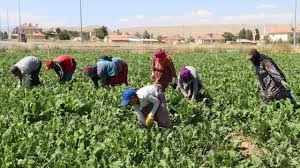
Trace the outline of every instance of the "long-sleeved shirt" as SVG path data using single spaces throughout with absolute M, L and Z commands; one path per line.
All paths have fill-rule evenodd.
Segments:
M 274 62 L 269 58 L 265 56 L 266 58 L 261 60 L 259 64 L 256 68 L 257 80 L 259 81 L 261 90 L 262 90 L 262 95 L 268 100 L 273 98 L 277 99 L 286 98 L 289 93 L 287 89 L 282 85 L 282 81 L 286 81 L 284 74 L 282 72 Z
M 97 64 L 97 75 L 100 79 L 102 83 L 102 87 L 105 87 L 107 83 L 107 79 L 108 77 L 112 77 L 117 75 L 117 69 L 116 65 L 112 62 L 108 61 L 99 61 Z M 98 83 L 98 81 L 94 81 L 94 84 Z
M 156 85 L 148 85 L 138 90 L 136 93 L 139 100 L 139 104 L 135 105 L 134 107 L 136 112 L 138 113 L 139 119 L 144 125 L 145 123 L 145 118 L 141 110 L 142 109 L 152 103 L 153 105 L 153 107 L 149 114 L 150 115 L 153 117 L 154 117 L 158 109 L 160 102 L 158 98 L 158 89 Z
M 189 70 L 191 74 L 192 78 L 191 84 L 192 82 L 193 86 L 193 92 L 191 93 L 189 89 L 189 93 L 186 92 L 185 85 L 188 85 L 186 84 L 185 84 L 183 80 L 180 76 L 179 74 L 178 81 L 180 90 L 184 96 L 192 96 L 192 99 L 195 100 L 197 95 L 199 91 L 199 86 L 202 85 L 202 81 L 201 81 L 199 76 L 195 68 L 191 66 L 186 66 L 185 68 Z
M 32 56 L 28 56 L 26 57 L 25 57 L 15 64 L 16 68 L 17 66 L 20 71 L 21 71 L 22 75 L 28 75 L 32 73 L 33 71 L 38 70 L 36 69 L 40 66 L 41 62 L 39 58 L 37 57 Z
M 75 71 L 76 67 L 76 63 L 74 59 L 73 58 L 73 57 L 67 55 L 64 55 L 60 56 L 54 59 L 53 62 L 59 64 L 64 72 L 71 72 Z
M 172 82 L 173 78 L 176 78 L 176 70 L 173 62 L 171 59 L 167 61 L 167 62 L 162 65 L 159 61 L 155 59 L 155 57 L 153 58 L 152 69 L 153 76 L 154 74 L 155 81 L 162 85 L 162 88 L 164 92 L 168 85 L 168 84 Z
M 122 72 L 122 69 L 124 61 L 122 58 L 117 57 L 113 57 L 112 60 L 112 62 L 116 65 L 117 71 L 118 74 Z

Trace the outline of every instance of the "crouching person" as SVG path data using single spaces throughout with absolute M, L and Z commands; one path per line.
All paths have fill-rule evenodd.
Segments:
M 19 86 L 23 84 L 26 76 L 30 76 L 30 81 L 29 85 L 31 86 L 35 86 L 40 84 L 39 74 L 42 66 L 42 64 L 39 58 L 32 56 L 27 56 L 22 59 L 13 66 L 11 68 L 11 74 L 12 72 L 13 76 L 18 77 L 19 81 Z
M 117 85 L 119 80 L 118 78 L 116 65 L 113 62 L 105 60 L 100 60 L 97 64 L 96 66 L 87 67 L 83 68 L 83 69 L 88 77 L 89 76 L 92 80 L 94 84 L 95 88 L 99 88 L 99 86 L 98 81 L 101 80 L 101 85 L 102 87 L 106 87 L 106 85 L 110 85 L 113 86 Z
M 135 89 L 131 88 L 129 88 L 124 91 L 121 105 L 123 106 L 127 106 L 128 105 L 133 106 L 138 115 L 139 119 L 144 125 L 148 126 L 152 125 L 154 120 L 157 121 L 158 125 L 161 127 L 167 128 L 171 128 L 172 126 L 169 116 L 169 113 L 166 106 L 166 102 L 164 94 L 162 91 L 161 87 L 158 85 L 148 85 L 136 91 Z
M 112 85 L 115 85 L 120 84 L 120 85 L 124 83 L 124 84 L 128 85 L 128 66 L 127 64 L 122 58 L 118 57 L 109 57 L 106 55 L 104 55 L 99 58 L 99 61 L 109 61 L 115 64 L 116 68 L 116 71 L 118 78 L 119 79 L 111 82 L 118 82 L 116 83 L 112 83 Z
M 51 60 L 47 60 L 46 63 L 46 68 L 47 70 L 54 69 L 56 73 L 58 76 L 59 81 L 63 82 L 67 82 L 72 80 L 72 77 L 75 71 L 77 64 L 74 59 L 73 57 L 67 55 L 63 55 Z
M 268 102 L 272 100 L 277 100 L 289 98 L 293 104 L 296 104 L 296 102 L 293 95 L 292 94 L 284 74 L 274 61 L 269 57 L 265 55 L 260 53 L 255 49 L 251 49 L 248 53 L 247 55 L 247 59 L 252 62 L 255 68 L 256 72 L 257 79 L 259 87 L 261 90 L 263 101 L 267 103 Z
M 202 82 L 195 68 L 191 66 L 186 66 L 180 70 L 180 72 L 178 80 L 178 86 L 181 92 L 185 97 L 190 99 L 194 101 L 196 101 L 199 93 L 202 88 Z

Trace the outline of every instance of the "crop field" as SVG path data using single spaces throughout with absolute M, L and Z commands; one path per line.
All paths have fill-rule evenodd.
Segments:
M 84 65 L 96 63 L 97 58 L 102 54 L 113 56 L 117 55 L 125 59 L 129 67 L 129 82 L 132 87 L 139 88 L 152 83 L 151 78 L 151 53 L 137 54 L 126 52 L 111 52 L 60 50 L 55 49 L 48 53 L 42 50 L 31 51 L 27 50 L 1 50 L 0 59 L 0 167 L 300 167 L 300 110 L 295 110 L 289 100 L 278 101 L 265 104 L 261 101 L 260 92 L 257 88 L 255 81 L 256 77 L 252 65 L 245 58 L 245 52 L 210 52 L 170 53 L 176 66 L 177 72 L 182 66 L 189 65 L 196 67 L 204 83 L 203 98 L 197 103 L 186 100 L 181 94 L 170 88 L 166 92 L 167 105 L 174 128 L 170 129 L 159 128 L 155 124 L 151 127 L 145 127 L 140 124 L 132 108 L 120 108 L 121 96 L 126 86 L 95 90 L 90 79 L 85 76 L 81 69 Z M 78 64 L 72 83 L 58 84 L 54 71 L 46 71 L 44 65 L 40 74 L 42 82 L 40 86 L 29 89 L 17 88 L 17 80 L 10 75 L 9 68 L 21 58 L 26 55 L 37 55 L 44 61 L 49 58 L 53 58 L 62 54 L 68 54 L 73 56 Z M 283 71 L 297 99 L 300 95 L 300 59 L 299 54 L 268 53 Z

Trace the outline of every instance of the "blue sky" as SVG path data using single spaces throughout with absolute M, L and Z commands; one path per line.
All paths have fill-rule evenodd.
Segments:
M 252 24 L 273 23 L 292 23 L 292 14 L 294 6 L 294 0 L 204 0 L 117 0 L 82 0 L 84 25 L 105 25 L 111 28 L 116 28 L 142 26 L 160 26 L 183 25 L 218 24 L 243 24 L 248 23 Z M 21 0 L 21 4 L 22 22 L 31 22 L 45 27 L 66 26 L 79 26 L 79 0 Z M 2 23 L 2 28 L 6 27 L 6 9 L 9 13 L 9 21 L 12 26 L 18 24 L 18 0 L 0 0 L 0 12 Z

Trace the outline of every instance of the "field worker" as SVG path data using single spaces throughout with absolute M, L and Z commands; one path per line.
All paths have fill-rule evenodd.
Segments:
M 118 57 L 109 57 L 105 55 L 104 55 L 100 57 L 99 61 L 109 61 L 113 62 L 116 66 L 117 69 L 118 79 L 117 83 L 114 85 L 118 84 L 121 84 L 126 83 L 124 84 L 128 85 L 128 66 L 127 64 L 122 58 Z
M 89 76 L 92 80 L 96 88 L 99 88 L 98 80 L 101 80 L 101 86 L 104 87 L 107 85 L 115 86 L 118 82 L 117 68 L 115 64 L 113 62 L 105 60 L 101 60 L 99 61 L 98 61 L 97 65 L 92 67 L 87 67 L 83 68 L 83 69 L 88 77 Z
M 152 68 L 152 77 L 155 81 L 157 84 L 161 85 L 162 89 L 162 90 L 164 93 L 169 84 L 175 84 L 177 83 L 176 78 L 176 72 L 174 64 L 171 59 L 170 56 L 167 55 L 164 50 L 160 49 L 159 49 L 154 52 Z
M 191 98 L 191 100 L 196 101 L 197 97 L 198 94 L 202 87 L 202 82 L 199 77 L 195 68 L 191 66 L 186 66 L 180 70 L 180 73 L 178 79 L 178 86 L 182 94 L 187 98 Z
M 71 81 L 73 75 L 75 71 L 77 64 L 74 59 L 73 57 L 67 55 L 63 55 L 51 60 L 47 60 L 46 63 L 46 68 L 47 70 L 54 69 L 57 74 L 60 81 Z
M 30 76 L 30 81 L 29 85 L 31 86 L 35 86 L 41 83 L 39 79 L 39 75 L 42 65 L 40 59 L 34 56 L 26 56 L 18 62 L 13 66 L 11 68 L 11 72 L 13 75 L 14 76 L 19 78 L 19 86 L 20 86 L 25 82 L 23 82 L 25 77 L 28 76 Z
M 153 84 L 155 85 L 149 85 L 142 88 L 136 91 L 135 89 L 131 88 L 126 89 L 123 93 L 122 97 L 122 101 L 121 105 L 124 107 L 128 105 L 133 106 L 138 115 L 139 119 L 139 121 L 143 123 L 144 125 L 148 126 L 152 125 L 153 121 L 157 121 L 158 125 L 161 127 L 167 128 L 171 128 L 172 126 L 169 116 L 169 113 L 166 106 L 166 102 L 164 94 L 162 91 L 161 87 L 159 85 Z
M 247 59 L 251 61 L 253 64 L 256 70 L 256 74 L 260 89 L 261 89 L 263 101 L 267 102 L 271 100 L 278 100 L 283 99 L 290 98 L 293 103 L 295 103 L 295 99 L 291 93 L 289 86 L 283 73 L 279 68 L 273 61 L 271 58 L 263 54 L 260 54 L 256 49 L 252 49 L 248 52 L 247 57 Z

